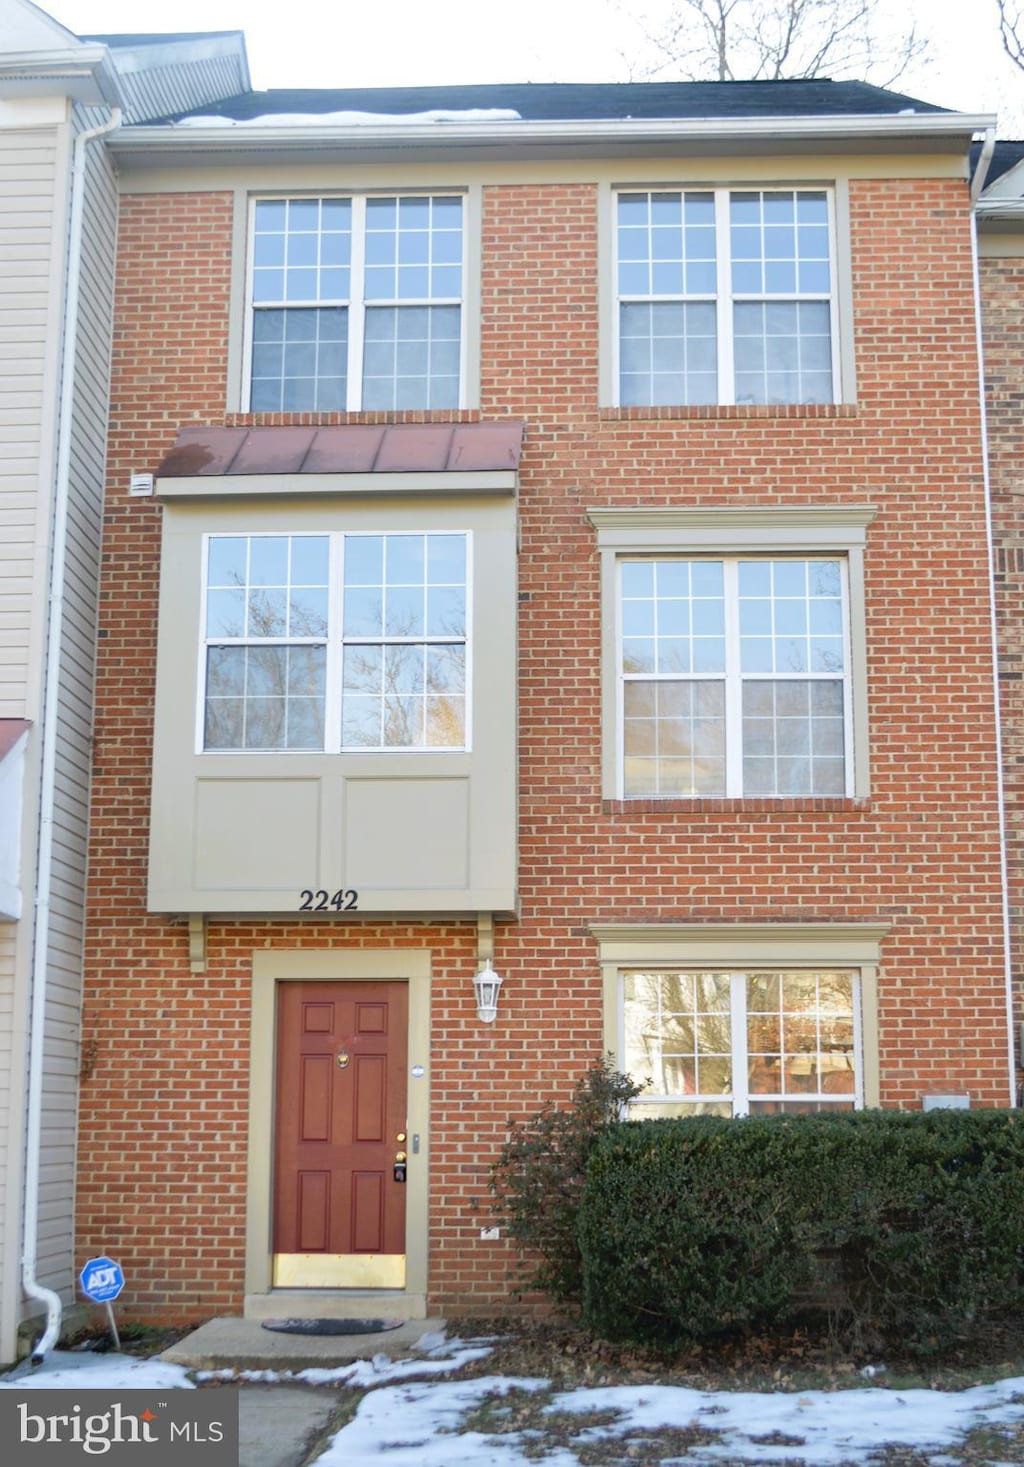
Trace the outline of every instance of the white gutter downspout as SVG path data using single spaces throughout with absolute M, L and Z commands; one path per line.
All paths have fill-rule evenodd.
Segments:
M 986 534 L 989 569 L 989 601 L 994 692 L 997 792 L 1006 1005 L 1009 1067 L 1009 1105 L 1015 1104 L 1015 1048 L 1013 1028 L 1013 973 L 1012 964 L 1010 900 L 1006 838 L 1006 813 L 996 593 L 996 570 L 985 384 L 977 209 L 972 207 L 971 226 L 972 265 L 976 325 L 976 343 L 978 364 Z M 995 143 L 994 129 L 988 127 L 971 183 L 971 203 L 975 204 L 982 189 Z
M 995 145 L 995 129 L 991 126 L 986 128 L 983 143 L 975 169 L 970 181 L 970 198 L 973 206 L 979 198 L 984 186 Z
M 44 675 L 40 823 L 31 1002 L 23 1230 L 22 1285 L 26 1295 L 47 1305 L 47 1325 L 31 1356 L 37 1366 L 59 1338 L 63 1305 L 58 1294 L 40 1285 L 36 1276 L 41 1151 L 43 1070 L 53 859 L 53 839 L 59 699 L 59 669 L 64 611 L 63 583 L 66 569 L 71 456 L 71 431 L 79 312 L 86 153 L 88 143 L 120 126 L 121 110 L 115 107 L 107 122 L 75 137 L 68 239 L 68 268 L 64 310 L 56 467 L 52 519 L 52 550 L 49 583 L 49 617 Z

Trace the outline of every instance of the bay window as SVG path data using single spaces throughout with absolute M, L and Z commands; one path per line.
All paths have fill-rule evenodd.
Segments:
M 456 533 L 337 533 L 329 534 L 216 534 L 207 537 L 201 744 L 206 751 L 279 750 L 344 751 L 467 747 L 467 616 L 468 534 Z

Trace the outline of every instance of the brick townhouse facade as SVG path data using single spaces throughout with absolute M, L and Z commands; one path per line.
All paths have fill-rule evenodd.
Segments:
M 1024 216 L 1020 203 L 1024 186 L 1024 143 L 1002 140 L 995 145 L 985 173 L 985 185 L 978 202 L 978 249 L 987 415 L 986 436 L 992 510 L 994 581 L 998 629 L 1006 850 L 1014 988 L 1013 1020 L 1017 1066 L 1016 1104 L 1024 1104 L 1024 988 L 1020 982 L 1024 966 L 1024 688 L 1021 594 L 1024 583 L 1024 524 L 1021 517 L 1021 453 L 1024 443 Z
M 112 1252 L 130 1278 L 132 1315 L 183 1320 L 224 1313 L 341 1312 L 491 1309 L 508 1294 L 508 1239 L 489 1240 L 488 1168 L 513 1117 L 559 1096 L 603 1053 L 650 1081 L 637 1114 L 1008 1104 L 1011 1084 L 991 609 L 973 269 L 969 145 L 979 123 L 860 84 L 788 83 L 249 94 L 213 110 L 215 121 L 121 129 L 110 144 L 121 174 L 117 282 L 98 660 L 77 1215 L 79 1253 Z M 501 974 L 496 1016 L 479 1014 L 474 979 Z

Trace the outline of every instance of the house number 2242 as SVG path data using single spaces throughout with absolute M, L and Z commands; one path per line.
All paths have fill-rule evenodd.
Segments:
M 353 911 L 358 909 L 358 892 L 354 890 L 338 890 L 331 895 L 325 890 L 315 890 L 305 889 L 300 894 L 301 898 L 299 911 L 325 911 L 332 908 L 337 911 Z

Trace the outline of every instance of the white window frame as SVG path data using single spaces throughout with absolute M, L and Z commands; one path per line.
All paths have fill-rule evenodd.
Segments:
M 251 412 L 254 318 L 259 309 L 314 309 L 334 307 L 347 310 L 346 403 L 337 411 L 362 411 L 364 326 L 367 303 L 364 290 L 364 275 L 367 201 L 372 198 L 460 198 L 462 205 L 462 240 L 461 293 L 459 298 L 409 299 L 370 303 L 387 307 L 458 306 L 460 312 L 459 385 L 457 409 L 471 407 L 467 365 L 469 358 L 468 284 L 470 268 L 473 263 L 470 234 L 470 201 L 464 189 L 459 188 L 383 189 L 362 193 L 323 189 L 311 191 L 275 191 L 249 196 L 246 210 L 245 285 L 242 337 L 241 385 L 242 411 Z M 316 300 L 255 304 L 254 295 L 255 216 L 258 203 L 333 199 L 349 201 L 352 208 L 352 255 L 350 265 L 350 293 L 346 303 L 326 303 Z M 424 406 L 410 411 L 433 411 Z M 294 411 L 321 411 L 316 409 L 298 409 Z
M 881 961 L 881 943 L 890 930 L 889 924 L 849 923 L 757 923 L 735 924 L 688 924 L 594 924 L 589 930 L 598 943 L 603 980 L 604 1046 L 621 1069 L 624 1062 L 623 974 L 629 970 L 650 971 L 679 969 L 730 973 L 732 980 L 733 1091 L 721 1098 L 732 1102 L 734 1116 L 748 1113 L 745 1003 L 737 1001 L 736 990 L 750 972 L 848 970 L 854 974 L 856 1108 L 880 1105 L 878 1021 L 878 974 Z M 647 1104 L 665 1103 L 675 1098 L 692 1102 L 695 1097 L 647 1096 Z M 644 1101 L 640 1096 L 633 1104 L 633 1117 L 642 1117 Z
M 849 650 L 845 706 L 847 785 L 844 795 L 830 798 L 866 798 L 870 791 L 868 741 L 866 625 L 864 599 L 864 552 L 867 530 L 876 512 L 874 505 L 792 507 L 770 506 L 709 509 L 590 509 L 587 514 L 597 533 L 602 579 L 602 792 L 605 799 L 624 800 L 623 679 L 621 672 L 621 634 L 620 564 L 624 559 L 693 558 L 723 559 L 840 558 L 845 562 L 847 635 Z M 744 795 L 741 788 L 741 751 L 732 754 L 732 774 L 724 795 L 637 795 L 628 798 L 642 800 L 755 798 L 759 800 L 819 799 L 821 795 Z M 737 707 L 726 706 L 727 737 L 738 751 Z M 733 702 L 738 702 L 740 681 L 734 681 Z
M 456 527 L 442 529 L 429 525 L 415 528 L 340 530 L 318 529 L 293 529 L 252 530 L 242 527 L 202 533 L 201 542 L 200 604 L 198 622 L 197 679 L 195 731 L 195 752 L 205 758 L 230 757 L 279 757 L 328 755 L 397 757 L 406 754 L 446 755 L 472 752 L 473 665 L 474 539 L 472 530 Z M 463 535 L 466 546 L 465 741 L 458 745 L 344 746 L 341 741 L 342 721 L 342 665 L 345 642 L 342 637 L 344 544 L 347 537 L 426 535 Z M 207 649 L 213 645 L 291 645 L 303 639 L 283 637 L 262 639 L 206 637 L 206 615 L 210 541 L 226 538 L 328 538 L 329 545 L 328 628 L 326 639 L 324 749 L 296 748 L 205 748 Z
M 832 388 L 831 404 L 841 403 L 851 395 L 847 378 L 852 379 L 852 365 L 844 359 L 842 321 L 848 304 L 838 216 L 845 211 L 845 196 L 840 200 L 838 186 L 817 181 L 799 181 L 769 185 L 755 180 L 719 185 L 694 181 L 684 184 L 673 182 L 617 185 L 609 189 L 610 213 L 608 250 L 610 354 L 610 391 L 605 401 L 621 407 L 621 305 L 632 300 L 657 302 L 670 301 L 706 300 L 716 304 L 717 392 L 714 406 L 735 406 L 733 309 L 736 303 L 763 301 L 787 303 L 824 299 L 821 293 L 796 292 L 774 295 L 735 293 L 732 288 L 730 220 L 729 205 L 733 193 L 819 193 L 825 195 L 828 217 L 830 277 L 829 306 Z M 715 225 L 716 290 L 714 294 L 633 297 L 619 292 L 618 200 L 622 194 L 712 194 L 714 201 Z M 637 411 L 668 406 L 655 404 L 628 404 Z M 797 402 L 777 406 L 796 407 L 809 405 Z
M 782 971 L 769 965 L 755 965 L 743 972 L 706 967 L 682 970 L 722 974 L 730 979 L 730 1054 L 733 1083 L 731 1091 L 718 1093 L 662 1093 L 646 1090 L 629 1105 L 633 1118 L 642 1118 L 646 1107 L 670 1105 L 730 1104 L 733 1118 L 751 1115 L 751 1101 L 785 1104 L 804 1101 L 820 1105 L 823 1111 L 847 1109 L 852 1101 L 854 1110 L 864 1107 L 862 1018 L 861 1013 L 861 975 L 858 969 L 826 967 L 817 963 L 809 972 L 844 972 L 852 978 L 854 1092 L 826 1098 L 819 1092 L 788 1095 L 752 1094 L 749 1087 L 749 1070 L 746 983 L 751 973 Z M 616 1053 L 625 1056 L 625 983 L 627 974 L 638 968 L 619 970 L 617 1007 L 619 1024 Z M 678 970 L 659 965 L 642 971 L 671 973 Z
M 743 723 L 742 700 L 745 685 L 756 682 L 814 681 L 841 682 L 843 689 L 844 758 L 844 796 L 853 786 L 853 714 L 851 694 L 849 607 L 849 567 L 846 555 L 813 557 L 835 561 L 840 567 L 844 653 L 842 673 L 823 674 L 809 670 L 797 674 L 769 673 L 750 674 L 742 672 L 739 617 L 739 562 L 752 560 L 751 555 L 698 557 L 680 554 L 675 558 L 688 564 L 699 558 L 723 566 L 725 669 L 720 672 L 620 673 L 617 680 L 616 720 L 620 741 L 624 741 L 625 717 L 624 699 L 626 683 L 683 682 L 689 684 L 705 681 L 724 685 L 725 789 L 717 797 L 738 799 L 746 793 L 743 786 Z M 622 567 L 629 563 L 649 563 L 658 558 L 650 555 L 633 557 L 622 555 L 616 561 L 618 608 L 622 608 Z M 777 554 L 761 557 L 766 560 L 805 560 L 806 556 Z M 617 664 L 622 669 L 622 636 L 617 615 Z M 706 797 L 699 792 L 684 792 L 682 798 Z M 783 793 L 764 798 L 787 798 Z M 633 798 L 658 797 L 641 794 Z M 624 772 L 625 754 L 620 762 Z

